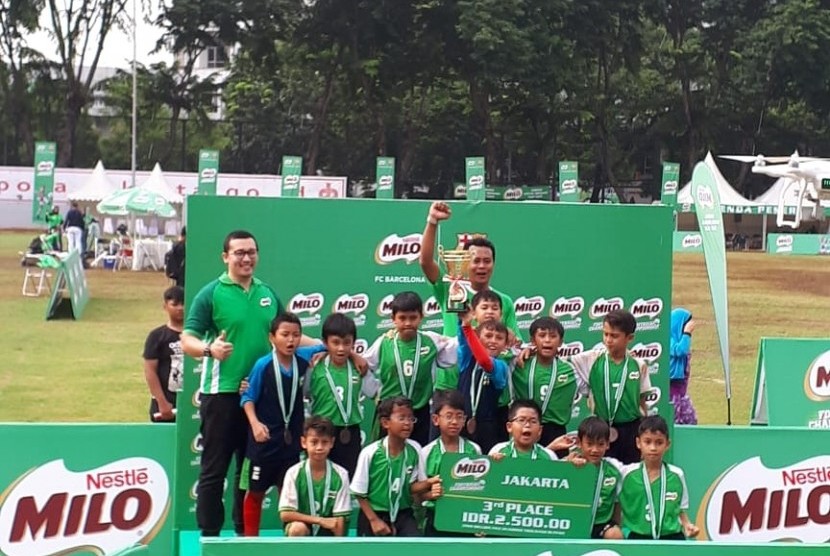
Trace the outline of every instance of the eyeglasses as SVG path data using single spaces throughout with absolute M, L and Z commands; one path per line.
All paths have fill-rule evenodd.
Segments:
M 510 421 L 522 427 L 527 425 L 532 426 L 536 426 L 540 424 L 540 420 L 538 419 L 515 418 Z
M 252 249 L 248 250 L 236 250 L 230 253 L 237 259 L 242 259 L 246 256 L 251 258 L 255 258 L 258 254 L 257 249 Z
M 406 417 L 394 416 L 389 419 L 400 423 L 409 423 L 413 424 L 417 423 L 417 418 L 415 417 Z
M 439 417 L 449 422 L 459 422 L 463 423 L 466 419 L 467 415 L 463 414 L 439 414 Z

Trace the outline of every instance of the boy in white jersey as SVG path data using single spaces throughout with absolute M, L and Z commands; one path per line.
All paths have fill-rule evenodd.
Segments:
M 617 501 L 622 483 L 621 472 L 622 464 L 616 459 L 604 457 L 609 445 L 610 429 L 607 423 L 595 416 L 589 416 L 580 423 L 578 430 L 578 441 L 573 452 L 569 455 L 568 459 L 578 466 L 588 463 L 599 467 L 598 482 L 595 494 L 594 517 L 591 538 L 620 540 L 624 538 L 619 525 L 620 519 L 620 509 Z
M 410 399 L 402 397 L 385 399 L 377 408 L 381 426 L 387 433 L 386 437 L 367 446 L 361 451 L 351 485 L 352 493 L 357 497 L 361 511 L 358 519 L 357 536 L 386 536 L 413 537 L 421 536 L 412 509 L 414 497 L 421 495 L 428 499 L 433 499 L 441 495 L 440 477 L 426 479 L 420 445 L 409 439 L 415 420 Z
M 509 407 L 508 420 L 506 427 L 511 440 L 494 445 L 488 455 L 497 461 L 507 457 L 517 459 L 545 460 L 553 461 L 558 459 L 555 453 L 546 447 L 538 444 L 542 432 L 541 415 L 541 410 L 534 400 L 515 400 Z
M 636 445 L 636 437 L 641 417 L 646 414 L 645 398 L 651 386 L 648 370 L 645 362 L 634 358 L 627 349 L 633 339 L 636 328 L 636 318 L 627 310 L 618 310 L 607 313 L 603 323 L 603 339 L 604 349 L 587 351 L 573 356 L 571 361 L 583 387 L 583 393 L 590 393 L 589 402 L 597 416 L 609 423 L 611 445 L 607 454 L 626 464 L 639 461 L 640 455 Z
M 407 291 L 396 294 L 391 303 L 392 320 L 394 329 L 378 337 L 364 355 L 368 366 L 380 383 L 379 401 L 396 396 L 403 396 L 412 400 L 414 415 L 417 420 L 413 428 L 411 438 L 422 445 L 429 441 L 430 421 L 429 403 L 433 392 L 437 368 L 455 367 L 457 359 L 457 339 L 419 330 L 423 315 L 423 303 L 418 293 Z
M 351 502 L 348 473 L 344 468 L 331 462 L 328 458 L 335 441 L 335 430 L 331 421 L 323 417 L 313 416 L 305 420 L 301 444 L 308 456 L 306 460 L 296 464 L 288 469 L 280 494 L 279 503 L 280 520 L 285 524 L 285 536 L 344 536 L 346 531 L 346 522 L 351 512 Z
M 688 493 L 684 472 L 679 467 L 664 463 L 663 458 L 670 445 L 667 422 L 659 415 L 645 417 L 640 424 L 636 441 L 641 452 L 642 462 L 625 466 L 622 471 L 622 484 L 619 500 L 622 511 L 623 527 L 629 530 L 628 539 L 679 540 L 696 536 L 700 529 L 688 519 Z
M 433 410 L 432 423 L 439 431 L 440 435 L 437 439 L 423 447 L 422 452 L 427 477 L 433 477 L 438 476 L 442 459 L 444 453 L 456 453 L 474 455 L 481 455 L 481 449 L 475 442 L 463 438 L 460 433 L 466 421 L 464 397 L 456 390 L 439 390 L 433 395 L 432 406 Z M 425 523 L 425 536 L 431 537 L 440 536 L 469 536 L 456 533 L 447 533 L 439 531 L 434 528 L 434 502 L 426 501 L 422 504 L 427 508 Z

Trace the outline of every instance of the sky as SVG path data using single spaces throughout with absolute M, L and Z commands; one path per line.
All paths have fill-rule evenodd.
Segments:
M 147 6 L 142 6 L 139 0 L 138 15 L 139 24 L 137 30 L 137 62 L 147 65 L 161 60 L 171 64 L 174 58 L 170 52 L 162 52 L 150 55 L 162 33 L 161 29 L 147 22 L 147 18 L 154 17 L 156 13 L 150 13 Z M 99 62 L 99 67 L 112 67 L 124 69 L 129 69 L 131 64 L 133 48 L 130 33 L 125 33 L 116 28 L 109 31 Z M 45 31 L 40 31 L 26 38 L 30 47 L 40 52 L 49 59 L 57 61 L 58 57 L 54 42 Z M 51 14 L 48 5 L 41 17 L 41 27 L 49 28 L 51 24 Z M 90 61 L 94 53 L 94 48 L 90 47 L 85 59 Z M 132 6 L 128 4 L 127 11 L 131 14 Z M 157 8 L 153 2 L 153 12 L 157 12 Z M 58 0 L 58 6 L 62 5 L 64 0 Z

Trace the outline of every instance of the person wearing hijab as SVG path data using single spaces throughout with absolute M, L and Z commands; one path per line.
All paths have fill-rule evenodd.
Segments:
M 691 312 L 684 308 L 674 308 L 671 313 L 670 346 L 670 399 L 675 408 L 675 424 L 696 425 L 697 421 L 696 411 L 687 392 L 690 375 L 691 341 L 695 325 Z

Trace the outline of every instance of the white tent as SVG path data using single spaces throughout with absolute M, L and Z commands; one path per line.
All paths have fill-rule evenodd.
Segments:
M 149 177 L 140 187 L 141 188 L 152 192 L 162 196 L 170 203 L 179 204 L 183 203 L 184 199 L 182 195 L 167 182 L 162 173 L 160 165 L 156 163 Z
M 99 160 L 89 178 L 79 190 L 69 193 L 68 198 L 72 201 L 77 201 L 98 202 L 109 196 L 117 190 L 117 186 L 106 177 L 106 171 L 101 161 Z
M 717 166 L 710 151 L 704 160 L 704 162 L 711 170 L 715 178 L 719 194 L 721 207 L 724 212 L 734 212 L 734 210 L 727 207 L 753 207 L 758 206 L 758 203 L 747 199 L 738 193 L 728 182 L 722 175 Z M 681 205 L 693 205 L 694 203 L 691 193 L 691 182 L 689 182 L 678 192 L 677 203 Z M 694 211 L 693 206 L 689 211 Z
M 798 203 L 799 192 L 798 188 L 792 187 L 785 191 L 786 187 L 792 180 L 789 178 L 778 178 L 770 188 L 754 200 L 759 204 L 767 206 L 778 206 L 780 197 L 782 192 L 786 195 L 784 203 L 786 207 L 795 207 Z M 813 203 L 805 198 L 802 206 L 812 210 Z M 824 207 L 830 207 L 830 200 L 823 200 L 820 204 Z

